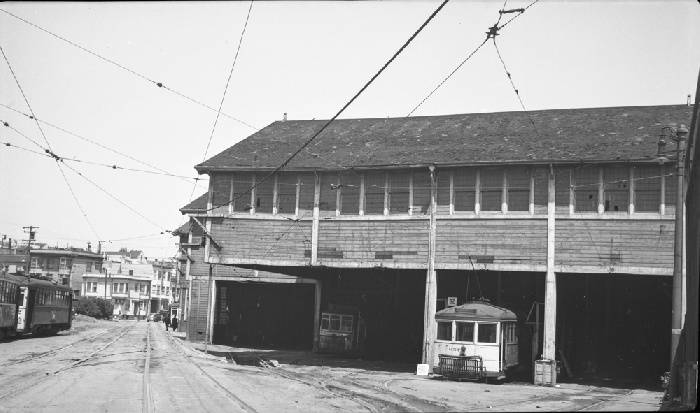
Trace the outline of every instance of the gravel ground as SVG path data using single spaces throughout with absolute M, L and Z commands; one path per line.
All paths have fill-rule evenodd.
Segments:
M 659 410 L 662 392 L 639 389 L 624 389 L 568 384 L 557 387 L 539 387 L 524 383 L 491 384 L 449 381 L 412 375 L 414 366 L 349 359 L 296 351 L 266 351 L 218 346 L 208 346 L 209 355 L 204 353 L 202 344 L 185 342 L 181 333 L 166 332 L 162 323 L 127 321 L 101 321 L 79 316 L 72 330 L 52 337 L 28 337 L 0 343 L 0 411 L 53 412 L 77 411 L 212 412 L 234 411 L 255 412 L 326 412 L 330 411 L 371 412 L 509 411 L 598 410 L 614 411 Z

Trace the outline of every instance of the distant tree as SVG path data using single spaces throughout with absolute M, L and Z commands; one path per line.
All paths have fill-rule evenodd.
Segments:
M 113 305 L 111 301 L 100 298 L 92 297 L 85 297 L 83 296 L 78 298 L 78 303 L 76 307 L 76 313 L 85 315 L 96 318 L 105 319 L 111 318 L 113 314 Z

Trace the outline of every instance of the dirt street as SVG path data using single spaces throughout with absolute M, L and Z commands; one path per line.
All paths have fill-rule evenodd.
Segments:
M 607 410 L 658 410 L 662 393 L 638 389 L 620 389 L 564 384 L 557 388 L 538 387 L 524 383 L 491 384 L 447 381 L 415 376 L 403 366 L 334 358 L 303 352 L 264 352 L 209 345 L 210 354 L 203 354 L 201 345 L 184 342 L 179 333 L 166 332 L 162 323 L 121 321 L 117 322 L 76 322 L 74 330 L 52 337 L 19 339 L 0 343 L 0 411 L 55 412 L 74 411 L 217 412 L 222 411 L 265 412 L 326 412 L 330 411 L 385 412 Z

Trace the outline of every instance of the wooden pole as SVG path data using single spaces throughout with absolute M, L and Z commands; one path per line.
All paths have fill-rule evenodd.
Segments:
M 546 360 L 555 360 L 556 314 L 556 275 L 554 270 L 555 262 L 555 179 L 553 170 L 550 166 L 548 181 L 548 208 L 547 231 L 547 261 L 545 287 L 545 305 L 543 347 L 542 358 Z
M 316 352 L 319 350 L 320 332 L 320 316 L 321 308 L 322 286 L 322 282 L 320 279 L 315 281 L 315 291 L 314 314 L 313 344 L 312 352 Z
M 315 173 L 314 199 L 313 206 L 312 236 L 311 245 L 311 265 L 316 265 L 318 261 L 318 244 L 319 222 L 319 215 L 320 193 L 320 177 L 318 173 Z
M 428 267 L 426 277 L 425 295 L 424 316 L 424 336 L 422 356 L 422 363 L 432 365 L 433 360 L 434 342 L 436 335 L 436 329 L 435 316 L 437 293 L 437 284 L 435 266 L 436 226 L 436 190 L 435 167 L 430 165 L 431 195 L 429 231 Z

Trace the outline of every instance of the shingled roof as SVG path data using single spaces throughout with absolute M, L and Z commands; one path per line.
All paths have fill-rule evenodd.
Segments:
M 205 193 L 200 196 L 185 206 L 179 209 L 182 214 L 203 212 L 206 210 L 208 199 L 208 193 Z
M 693 108 L 685 105 L 622 107 L 542 110 L 529 112 L 537 128 L 537 133 L 525 112 L 482 113 L 399 118 L 342 119 L 334 121 L 317 139 L 291 161 L 286 169 L 295 170 L 427 165 L 446 165 L 517 162 L 550 163 L 589 161 L 650 160 L 656 155 L 658 137 L 661 132 L 661 127 L 670 123 L 689 124 Z M 261 170 L 276 168 L 326 122 L 325 120 L 292 120 L 275 122 L 195 167 L 200 173 L 231 170 Z

